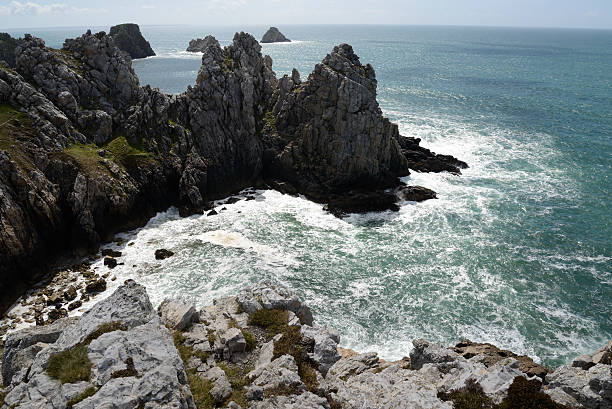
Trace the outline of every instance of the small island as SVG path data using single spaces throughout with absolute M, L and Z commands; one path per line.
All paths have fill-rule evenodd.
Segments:
M 261 43 L 266 43 L 287 42 L 291 42 L 291 40 L 287 38 L 275 27 L 270 27 L 267 32 L 266 32 L 262 38 Z
M 125 52 L 133 59 L 144 58 L 156 55 L 149 43 L 142 35 L 138 25 L 131 23 L 127 23 L 111 27 L 109 35 L 112 37 L 115 44 L 119 49 Z
M 220 47 L 219 42 L 213 36 L 209 35 L 203 39 L 197 38 L 199 39 L 193 39 L 189 42 L 189 46 L 187 47 L 186 51 L 191 52 L 204 52 L 209 46 L 213 46 Z

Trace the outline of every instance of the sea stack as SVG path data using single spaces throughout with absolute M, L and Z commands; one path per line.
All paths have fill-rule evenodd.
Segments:
M 113 39 L 116 46 L 121 50 L 127 53 L 133 59 L 144 58 L 156 55 L 149 43 L 142 35 L 138 25 L 131 23 L 127 23 L 111 27 L 110 31 L 110 35 Z
M 287 42 L 291 42 L 291 40 L 287 38 L 275 27 L 270 27 L 267 32 L 266 32 L 262 38 L 261 43 L 266 43 Z
M 199 39 L 193 39 L 189 42 L 189 46 L 187 47 L 186 51 L 191 52 L 204 52 L 208 47 L 212 45 L 220 47 L 219 42 L 213 36 L 209 35 L 203 39 L 197 38 Z

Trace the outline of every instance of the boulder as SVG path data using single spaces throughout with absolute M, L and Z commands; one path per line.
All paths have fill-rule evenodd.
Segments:
M 156 55 L 149 43 L 142 35 L 137 24 L 127 23 L 111 27 L 109 34 L 118 48 L 128 54 L 133 59 L 144 58 Z
M 298 368 L 294 358 L 289 355 L 283 355 L 264 367 L 255 370 L 248 375 L 253 380 L 252 385 L 260 387 L 265 391 L 270 390 L 286 388 L 290 388 L 298 393 L 305 390 L 305 386 L 298 374 Z
M 450 350 L 437 343 L 431 343 L 423 339 L 413 340 L 413 349 L 410 354 L 411 365 L 411 369 L 418 370 L 422 368 L 426 364 L 437 364 L 456 361 L 459 356 L 456 352 Z
M 210 393 L 213 397 L 217 403 L 221 403 L 231 396 L 232 392 L 232 388 L 230 383 L 227 378 L 226 373 L 222 369 L 217 366 L 214 366 L 206 372 L 202 377 L 212 382 L 213 382 L 213 387 L 210 391 Z
M 399 197 L 400 200 L 406 201 L 410 201 L 421 202 L 427 200 L 434 199 L 438 198 L 436 194 L 433 190 L 423 187 L 419 186 L 401 186 L 395 190 L 395 194 Z
M 102 292 L 106 290 L 106 280 L 103 278 L 99 278 L 96 280 L 94 280 L 88 283 L 87 282 L 86 289 L 85 287 L 87 293 L 97 293 Z
M 174 330 L 183 331 L 189 328 L 194 323 L 198 323 L 200 315 L 192 303 L 188 303 L 182 300 L 174 299 L 166 299 L 158 306 L 158 313 L 165 325 Z
M 159 249 L 155 251 L 155 259 L 158 260 L 163 260 L 173 256 L 174 254 L 175 253 L 171 251 L 166 249 Z
M 256 284 L 241 291 L 236 299 L 244 312 L 251 313 L 261 308 L 270 309 L 279 309 L 292 311 L 299 319 L 302 325 L 312 325 L 313 321 L 312 313 L 309 306 L 302 303 L 294 292 L 284 287 L 274 284 L 268 280 L 264 280 Z
M 193 39 L 189 42 L 189 46 L 187 47 L 186 51 L 191 52 L 204 52 L 208 47 L 212 46 L 216 47 L 220 47 L 219 43 L 214 36 L 208 35 L 203 39 L 197 38 L 199 39 Z
M 228 349 L 230 354 L 241 353 L 245 351 L 247 346 L 246 341 L 243 335 L 241 330 L 237 328 L 230 328 L 221 335 L 221 341 Z
M 319 372 L 324 376 L 326 375 L 328 371 L 341 357 L 340 353 L 338 352 L 339 334 L 338 332 L 327 327 L 312 327 L 307 325 L 303 325 L 300 330 L 303 339 L 308 342 L 314 343 L 314 349 L 312 353 L 309 353 L 309 358 L 318 365 Z
M 330 367 L 329 372 L 330 374 L 339 378 L 347 378 L 350 376 L 358 375 L 364 372 L 377 368 L 380 362 L 377 353 L 371 352 L 372 353 L 359 354 L 338 360 L 335 364 Z
M 585 370 L 589 369 L 597 364 L 612 365 L 612 340 L 607 344 L 592 355 L 581 355 L 572 361 L 571 366 L 581 368 Z
M 262 43 L 288 42 L 292 41 L 290 40 L 283 35 L 276 27 L 270 27 L 267 31 L 263 36 L 261 42 Z
M 118 264 L 116 259 L 112 257 L 107 257 L 109 256 L 105 257 L 104 256 L 103 264 L 111 269 L 115 268 Z

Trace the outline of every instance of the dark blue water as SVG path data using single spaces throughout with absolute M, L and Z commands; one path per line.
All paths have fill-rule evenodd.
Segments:
M 412 173 L 406 181 L 435 189 L 441 198 L 421 204 L 406 203 L 398 214 L 375 214 L 338 220 L 307 201 L 266 192 L 260 201 L 240 202 L 214 220 L 203 218 L 179 219 L 174 210 L 159 216 L 146 228 L 131 236 L 137 243 L 126 251 L 142 268 L 137 272 L 121 269 L 119 273 L 148 283 L 156 303 L 168 295 L 189 295 L 206 305 L 212 296 L 227 294 L 265 276 L 291 285 L 314 305 L 316 317 L 342 330 L 343 345 L 361 350 L 375 349 L 391 359 L 408 353 L 411 338 L 422 337 L 451 344 L 463 337 L 490 342 L 536 357 L 553 366 L 568 361 L 579 353 L 594 350 L 612 338 L 612 206 L 610 202 L 612 160 L 612 31 L 585 30 L 375 26 L 288 26 L 279 28 L 295 43 L 263 45 L 263 52 L 272 56 L 277 75 L 288 74 L 294 66 L 305 76 L 338 43 L 349 42 L 364 63 L 372 63 L 377 73 L 381 109 L 405 134 L 422 138 L 424 145 L 438 152 L 453 154 L 471 164 L 461 177 Z M 225 46 L 238 28 L 172 27 L 141 27 L 159 56 L 132 63 L 142 82 L 174 94 L 194 83 L 200 64 L 200 55 L 183 52 L 191 38 L 213 34 Z M 162 244 L 179 255 L 160 265 L 141 259 L 153 247 Z M 30 31 L 45 38 L 50 46 L 60 46 L 65 37 L 80 34 L 82 30 Z M 266 27 L 242 27 L 260 39 Z

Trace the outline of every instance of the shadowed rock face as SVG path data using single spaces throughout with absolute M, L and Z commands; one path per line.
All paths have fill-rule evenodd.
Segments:
M 262 38 L 261 42 L 264 43 L 287 42 L 290 42 L 291 40 L 287 38 L 275 27 L 270 27 L 267 32 L 266 32 Z
M 115 36 L 89 32 L 78 38 L 66 41 L 62 50 L 48 49 L 42 40 L 27 35 L 16 49 L 16 72 L 0 68 L 0 230 L 0 301 L 9 302 L 20 292 L 15 288 L 27 282 L 37 270 L 46 271 L 49 260 L 68 251 L 78 255 L 89 254 L 119 231 L 141 226 L 156 212 L 176 204 L 183 216 L 208 210 L 209 202 L 250 186 L 273 187 L 282 191 L 303 194 L 321 202 L 334 202 L 334 214 L 396 208 L 397 196 L 383 189 L 401 186 L 397 177 L 407 175 L 410 167 L 423 165 L 423 169 L 459 171 L 460 162 L 451 157 L 443 157 L 418 146 L 418 140 L 400 136 L 396 126 L 383 117 L 376 99 L 376 81 L 373 67 L 361 63 L 348 44 L 337 46 L 303 83 L 297 71 L 278 80 L 272 69 L 272 58 L 261 55 L 261 47 L 251 35 L 238 32 L 230 45 L 222 49 L 212 36 L 203 52 L 201 68 L 194 85 L 179 95 L 168 95 L 147 86 L 141 87 L 129 61 L 117 47 Z
M 13 38 L 7 33 L 0 33 L 0 61 L 3 61 L 7 63 L 8 67 L 12 68 L 15 67 L 15 49 L 19 44 L 19 40 Z
M 157 55 L 152 49 L 148 41 L 143 37 L 137 24 L 128 23 L 122 24 L 111 27 L 109 35 L 111 36 L 119 49 L 126 52 L 132 59 L 144 58 Z

